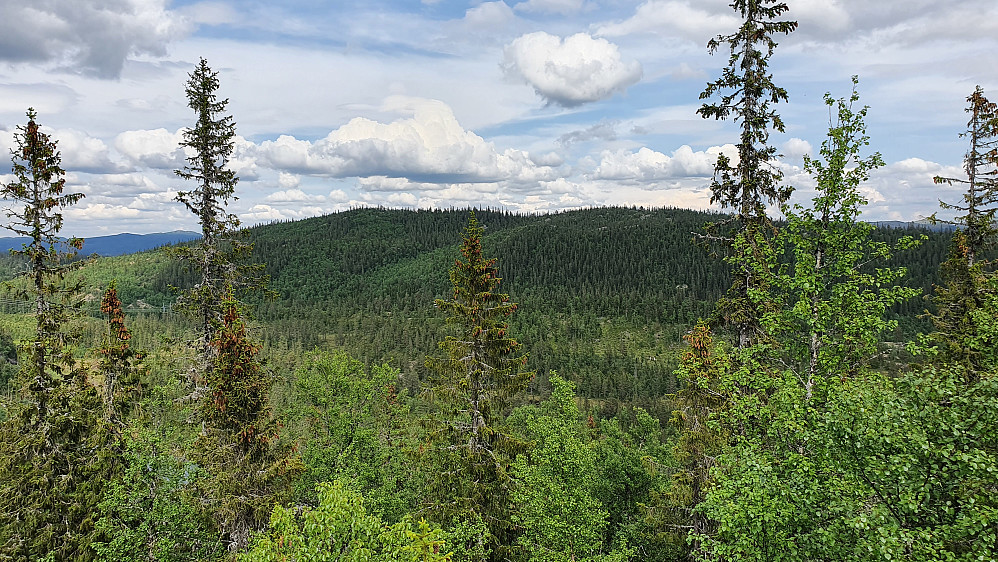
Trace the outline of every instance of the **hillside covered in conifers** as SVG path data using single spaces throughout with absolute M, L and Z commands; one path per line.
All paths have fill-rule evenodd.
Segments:
M 707 222 L 720 220 L 720 215 L 692 210 L 606 207 L 535 216 L 490 210 L 475 210 L 485 230 L 482 243 L 488 255 L 496 257 L 502 288 L 520 305 L 510 324 L 538 375 L 529 390 L 533 401 L 549 393 L 548 373 L 555 370 L 578 385 L 578 394 L 601 405 L 610 416 L 627 404 L 643 405 L 666 421 L 670 412 L 665 397 L 676 390 L 675 368 L 682 337 L 697 319 L 710 317 L 716 301 L 731 283 L 726 267 L 699 238 Z M 433 307 L 434 299 L 446 297 L 451 287 L 447 275 L 456 258 L 468 210 L 403 210 L 364 208 L 301 220 L 248 228 L 242 238 L 253 246 L 250 262 L 262 264 L 275 296 L 251 298 L 256 317 L 266 340 L 307 350 L 316 347 L 345 350 L 371 365 L 386 362 L 402 372 L 403 386 L 416 393 L 426 377 L 425 356 L 433 353 L 444 332 L 444 316 Z M 193 276 L 158 250 L 90 261 L 76 272 L 90 294 L 83 308 L 95 314 L 100 291 L 113 279 L 127 310 L 147 321 L 176 319 L 172 311 L 177 292 L 170 287 L 190 287 Z M 905 265 L 909 272 L 903 283 L 930 293 L 950 237 L 946 232 L 882 227 L 874 231 L 875 238 L 892 242 L 905 235 L 926 236 L 924 244 L 881 265 Z M 899 341 L 927 327 L 919 318 L 929 303 L 915 298 L 893 311 L 900 321 Z

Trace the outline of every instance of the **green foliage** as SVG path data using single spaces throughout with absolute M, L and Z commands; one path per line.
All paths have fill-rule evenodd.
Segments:
M 871 239 L 872 225 L 858 221 L 866 201 L 859 188 L 869 177 L 870 172 L 884 163 L 878 152 L 863 158 L 859 153 L 870 144 L 865 129 L 866 106 L 858 110 L 853 107 L 859 98 L 855 88 L 858 81 L 854 76 L 852 94 L 848 100 L 825 95 L 825 102 L 836 116 L 821 149 L 821 159 L 805 158 L 805 168 L 817 181 L 817 192 L 809 209 L 796 204 L 782 208 L 788 220 L 780 241 L 792 251 L 793 261 L 777 278 L 776 287 L 786 296 L 787 308 L 780 312 L 771 331 L 780 339 L 782 360 L 802 385 L 809 401 L 816 378 L 855 376 L 866 368 L 879 351 L 881 338 L 897 329 L 897 322 L 887 319 L 887 313 L 895 304 L 910 300 L 918 294 L 918 289 L 898 286 L 907 269 L 886 267 L 893 254 L 916 246 L 919 241 L 905 236 L 894 246 Z
M 302 364 L 294 373 L 288 398 L 276 406 L 286 424 L 282 438 L 291 441 L 299 452 L 306 469 L 296 483 L 296 498 L 315 504 L 315 488 L 320 482 L 337 480 L 347 482 L 363 494 L 369 507 L 388 521 L 396 522 L 414 508 L 421 497 L 421 478 L 414 477 L 421 470 L 411 462 L 411 450 L 416 442 L 407 396 L 395 389 L 400 375 L 397 370 L 384 365 L 368 369 L 359 361 L 343 353 L 314 352 L 307 355 Z
M 971 259 L 971 245 L 966 231 L 958 231 L 953 238 L 948 259 L 942 264 L 941 269 L 944 284 L 937 287 L 931 299 L 937 311 L 929 316 L 934 329 L 919 343 L 919 347 L 932 349 L 931 361 L 961 369 L 969 382 L 975 380 L 998 369 L 998 356 L 996 350 L 998 335 L 994 321 L 998 297 L 995 273 L 985 270 L 986 261 Z
M 100 539 L 92 546 L 100 562 L 136 562 L 154 560 L 165 562 L 220 560 L 225 548 L 197 502 L 196 482 L 206 477 L 202 469 L 169 449 L 175 445 L 149 429 L 141 428 L 135 437 L 128 438 L 122 460 L 124 473 L 110 483 L 99 507 L 100 517 L 96 524 Z
M 276 562 L 288 560 L 315 562 L 333 561 L 356 562 L 372 561 L 415 562 L 445 562 L 451 560 L 450 554 L 446 554 L 442 531 L 421 520 L 417 522 L 408 517 L 393 525 L 386 525 L 378 516 L 366 513 L 363 496 L 347 489 L 341 482 L 323 483 L 317 486 L 318 503 L 317 507 L 274 507 L 268 531 L 256 537 L 250 550 L 238 558 L 247 562 Z
M 856 529 L 855 545 L 871 559 L 952 560 L 976 560 L 992 558 L 998 542 L 995 495 L 998 485 L 998 444 L 993 433 L 996 391 L 994 376 L 967 385 L 960 370 L 934 366 L 914 371 L 896 382 L 884 379 L 849 385 L 836 395 L 837 406 L 829 427 L 833 445 L 841 454 L 841 466 L 858 480 L 864 497 L 846 523 Z
M 678 430 L 673 447 L 673 460 L 676 465 L 671 484 L 657 499 L 649 513 L 649 519 L 673 544 L 680 545 L 683 559 L 701 551 L 699 540 L 692 540 L 687 546 L 687 536 L 707 536 L 715 532 L 717 523 L 696 509 L 703 501 L 713 482 L 711 472 L 717 465 L 718 457 L 727 450 L 729 428 L 721 428 L 717 422 L 730 401 L 727 392 L 721 390 L 721 380 L 729 376 L 730 360 L 723 350 L 713 341 L 713 335 L 708 325 L 701 320 L 684 338 L 688 344 L 676 373 L 682 387 L 673 399 L 674 409 L 671 422 Z
M 14 379 L 18 371 L 18 358 L 17 347 L 11 335 L 4 331 L 0 331 L 0 389 L 4 389 L 14 382 Z
M 427 365 L 435 375 L 431 392 L 442 411 L 441 420 L 433 420 L 433 452 L 442 470 L 431 499 L 432 510 L 445 517 L 455 515 L 481 518 L 495 543 L 492 557 L 504 555 L 499 551 L 511 544 L 516 532 L 509 518 L 509 505 L 512 483 L 509 473 L 509 465 L 524 446 L 502 426 L 515 396 L 524 391 L 533 373 L 522 370 L 527 356 L 516 354 L 521 345 L 509 336 L 506 318 L 516 310 L 508 295 L 496 292 L 500 281 L 493 259 L 483 258 L 481 241 L 482 229 L 472 211 L 461 250 L 463 260 L 457 260 L 450 272 L 454 298 L 448 300 L 438 299 L 435 306 L 449 314 L 448 322 L 458 334 L 447 336 L 439 345 L 445 356 L 427 358 Z
M 0 527 L 0 556 L 15 559 L 34 559 L 52 555 L 58 560 L 88 560 L 93 557 L 88 545 L 93 538 L 95 512 L 106 481 L 114 476 L 116 461 L 114 443 L 110 440 L 111 433 L 100 422 L 102 406 L 100 397 L 81 371 L 74 371 L 69 379 L 62 379 L 43 393 L 26 393 L 0 427 L 0 504 L 5 524 Z
M 140 379 L 145 373 L 145 367 L 141 364 L 144 354 L 131 347 L 132 334 L 125 324 L 125 319 L 121 301 L 118 297 L 115 283 L 112 281 L 105 292 L 101 302 L 101 312 L 107 316 L 107 332 L 98 353 L 97 374 L 102 378 L 105 407 L 104 417 L 111 426 L 120 429 L 124 424 L 124 420 L 130 413 L 138 398 Z
M 554 393 L 535 413 L 527 413 L 523 422 L 527 433 L 535 442 L 529 453 L 518 456 L 512 469 L 518 484 L 512 497 L 516 507 L 514 518 L 523 531 L 518 541 L 526 559 L 532 562 L 577 561 L 604 562 L 629 560 L 634 551 L 619 545 L 607 544 L 609 515 L 599 498 L 601 490 L 599 449 L 598 442 L 585 438 L 587 432 L 570 383 L 559 377 L 551 376 Z

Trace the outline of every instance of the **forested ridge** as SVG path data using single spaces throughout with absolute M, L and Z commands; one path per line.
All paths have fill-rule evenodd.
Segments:
M 694 235 L 718 214 L 680 209 L 599 208 L 544 215 L 519 215 L 503 211 L 475 210 L 485 229 L 482 242 L 489 255 L 504 256 L 497 264 L 503 287 L 522 305 L 510 324 L 526 346 L 538 375 L 530 390 L 535 398 L 550 391 L 546 373 L 559 370 L 577 384 L 579 395 L 604 402 L 610 413 L 635 400 L 667 420 L 669 408 L 660 399 L 676 390 L 674 371 L 683 335 L 698 318 L 706 318 L 730 282 L 728 271 Z M 387 361 L 403 372 L 402 386 L 416 392 L 426 373 L 422 360 L 440 338 L 442 320 L 431 304 L 448 291 L 446 272 L 458 254 L 457 240 L 467 218 L 467 210 L 427 210 L 357 209 L 320 217 L 253 227 L 244 232 L 244 240 L 253 245 L 252 262 L 264 264 L 274 295 L 252 299 L 264 338 L 307 349 L 320 345 L 346 350 L 370 365 Z M 113 278 L 126 310 L 171 311 L 177 294 L 169 288 L 189 286 L 193 277 L 178 264 L 157 251 L 97 260 L 77 272 L 93 303 Z M 926 236 L 924 244 L 879 265 L 903 265 L 910 273 L 902 282 L 930 294 L 950 239 L 949 233 L 912 228 L 877 228 L 872 237 L 889 243 L 905 236 Z M 931 303 L 915 298 L 894 309 L 902 329 L 892 337 L 901 342 L 928 328 L 923 315 Z M 96 314 L 96 304 L 84 308 Z
M 860 220 L 867 201 L 862 187 L 883 160 L 867 136 L 857 77 L 847 95 L 823 97 L 830 119 L 827 139 L 803 162 L 816 187 L 810 200 L 795 204 L 768 137 L 786 127 L 776 108 L 789 98 L 767 69 L 778 37 L 796 31 L 783 2 L 733 0 L 741 27 L 707 42 L 709 51 L 729 51 L 728 65 L 702 92 L 701 117 L 732 121 L 740 131 L 736 154 L 719 154 L 708 186 L 718 214 L 675 209 L 595 208 L 540 216 L 487 209 L 411 210 L 362 209 L 246 229 L 229 209 L 239 180 L 229 163 L 235 149 L 235 120 L 218 94 L 219 76 L 202 57 L 184 87 L 195 121 L 180 134 L 182 188 L 175 198 L 201 224 L 201 239 L 161 250 L 95 260 L 79 255 L 85 241 L 63 234 L 63 212 L 85 197 L 69 190 L 59 151 L 31 108 L 13 136 L 12 180 L 0 186 L 10 232 L 29 240 L 5 259 L 0 332 L 0 560 L 157 560 L 502 562 L 995 560 L 998 542 L 998 278 L 993 257 L 998 235 L 998 109 L 979 87 L 968 97 L 964 175 L 933 180 L 965 189 L 959 200 L 942 202 L 953 231 L 879 228 Z

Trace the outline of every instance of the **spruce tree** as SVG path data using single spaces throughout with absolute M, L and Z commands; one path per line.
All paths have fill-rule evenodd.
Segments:
M 184 131 L 181 147 L 190 150 L 186 166 L 174 172 L 177 176 L 196 184 L 190 191 L 179 191 L 176 199 L 197 217 L 202 229 L 202 238 L 197 244 L 176 247 L 172 252 L 200 276 L 198 282 L 181 296 L 179 305 L 197 319 L 199 332 L 198 351 L 204 364 L 200 368 L 209 370 L 213 351 L 211 342 L 222 315 L 221 303 L 229 286 L 235 286 L 244 270 L 236 261 L 248 254 L 250 247 L 234 237 L 241 221 L 226 210 L 227 203 L 235 197 L 235 189 L 238 179 L 234 171 L 227 167 L 234 148 L 235 124 L 232 116 L 225 114 L 229 99 L 218 99 L 219 74 L 211 69 L 203 57 L 185 85 L 188 104 L 197 117 L 195 126 Z
M 674 538 L 673 542 L 679 545 L 684 559 L 692 559 L 703 554 L 699 537 L 714 534 L 718 523 L 695 509 L 705 498 L 713 482 L 711 473 L 728 443 L 727 429 L 715 424 L 729 400 L 728 393 L 720 389 L 720 380 L 728 374 L 731 362 L 725 352 L 715 342 L 709 326 L 701 320 L 691 331 L 683 336 L 688 346 L 681 356 L 680 364 L 675 373 L 683 387 L 673 398 L 674 409 L 671 422 L 678 432 L 673 449 L 673 458 L 677 465 L 671 486 L 650 511 L 656 524 Z
M 250 341 L 231 287 L 221 302 L 222 318 L 213 328 L 213 338 L 210 343 L 215 352 L 215 361 L 205 380 L 207 391 L 202 397 L 198 406 L 203 429 L 195 445 L 195 457 L 206 474 L 199 482 L 205 509 L 213 518 L 230 551 L 242 550 L 247 546 L 252 532 L 265 528 L 274 505 L 281 503 L 290 491 L 290 480 L 300 470 L 300 460 L 277 442 L 279 423 L 270 413 L 269 393 L 275 379 L 261 362 L 259 356 L 260 346 Z
M 734 164 L 726 155 L 720 154 L 715 165 L 711 202 L 734 211 L 733 222 L 715 225 L 707 238 L 719 238 L 731 250 L 726 259 L 733 268 L 733 284 L 727 295 L 718 302 L 718 313 L 737 330 L 739 348 L 746 348 L 762 339 L 761 318 L 770 304 L 766 292 L 774 262 L 771 240 L 773 227 L 766 214 L 767 204 L 783 204 L 792 191 L 780 185 L 782 173 L 771 165 L 777 155 L 776 148 L 768 145 L 770 129 L 784 132 L 784 123 L 771 105 L 789 99 L 786 90 L 774 84 L 767 64 L 777 44 L 773 38 L 776 33 L 789 34 L 797 28 L 797 21 L 776 21 L 788 8 L 785 3 L 775 0 L 734 0 L 731 6 L 744 20 L 737 32 L 711 39 L 707 47 L 712 54 L 724 44 L 730 49 L 729 61 L 720 78 L 709 83 L 699 98 L 705 100 L 727 90 L 716 103 L 704 103 L 697 113 L 703 117 L 721 120 L 731 118 L 740 124 L 741 132 L 737 146 L 738 162 Z
M 995 227 L 995 216 L 998 211 L 998 106 L 987 99 L 979 85 L 968 99 L 969 105 L 966 111 L 971 114 L 964 137 L 969 139 L 970 146 L 964 160 L 965 178 L 934 177 L 936 183 L 958 184 L 966 186 L 962 204 L 941 203 L 942 207 L 964 213 L 950 223 L 961 227 L 953 238 L 947 260 L 941 266 L 940 271 L 944 284 L 936 289 L 932 301 L 937 309 L 930 317 L 935 331 L 928 338 L 941 355 L 938 359 L 958 365 L 971 381 L 996 367 L 995 345 L 998 341 L 998 335 L 992 326 L 994 322 L 994 304 L 998 296 L 992 263 L 982 258 L 994 245 L 998 231 Z
M 101 313 L 107 317 L 107 332 L 99 349 L 98 373 L 102 376 L 105 410 L 104 418 L 113 429 L 120 430 L 125 424 L 125 420 L 135 405 L 139 393 L 140 377 L 145 371 L 142 361 L 145 355 L 131 346 L 132 334 L 125 324 L 125 317 L 121 302 L 117 292 L 116 283 L 112 282 L 105 291 L 101 301 Z
M 175 174 L 196 184 L 192 191 L 179 191 L 177 197 L 200 221 L 203 237 L 197 244 L 178 248 L 175 254 L 201 275 L 197 284 L 182 295 L 179 305 L 196 319 L 199 337 L 196 343 L 199 362 L 193 366 L 192 379 L 197 418 L 203 428 L 195 446 L 194 457 L 207 476 L 199 481 L 205 501 L 202 506 L 210 514 L 230 552 L 247 546 L 251 532 L 265 527 L 271 507 L 282 499 L 300 462 L 287 451 L 274 446 L 278 423 L 272 418 L 267 398 L 274 379 L 259 361 L 259 346 L 250 341 L 243 318 L 245 307 L 236 297 L 236 289 L 257 286 L 249 274 L 260 267 L 239 264 L 252 247 L 236 238 L 239 219 L 226 211 L 226 204 L 233 199 L 238 178 L 228 165 L 234 147 L 235 125 L 232 116 L 224 114 L 229 100 L 218 98 L 219 77 L 202 58 L 185 85 L 188 102 L 198 118 L 194 127 L 185 130 L 181 146 L 190 150 L 186 166 Z
M 964 160 L 965 178 L 934 177 L 934 183 L 959 184 L 966 186 L 962 204 L 941 202 L 941 207 L 965 213 L 949 223 L 960 226 L 965 230 L 967 267 L 974 267 L 980 253 L 994 245 L 997 232 L 994 225 L 995 215 L 998 210 L 998 105 L 986 99 L 982 87 L 978 86 L 967 99 L 969 106 L 965 111 L 971 115 L 966 131 L 960 136 L 969 139 L 970 146 Z
M 441 473 L 432 507 L 442 517 L 456 516 L 466 520 L 483 522 L 488 531 L 492 560 L 505 559 L 516 535 L 510 512 L 511 486 L 510 465 L 523 446 L 504 426 L 513 398 L 524 390 L 534 373 L 522 370 L 527 357 L 518 353 L 521 344 L 508 334 L 508 318 L 517 308 L 508 295 L 498 292 L 500 281 L 494 259 L 484 258 L 481 241 L 483 230 L 472 210 L 464 235 L 461 256 L 449 273 L 453 288 L 452 299 L 437 299 L 434 306 L 449 314 L 447 321 L 457 331 L 438 344 L 444 355 L 428 358 L 426 364 L 434 374 L 432 395 L 442 405 L 443 419 L 436 427 L 434 445 L 441 464 Z
M 65 192 L 65 178 L 56 144 L 39 128 L 34 110 L 27 110 L 28 124 L 18 127 L 12 152 L 14 181 L 3 185 L 0 192 L 11 205 L 4 210 L 10 221 L 6 228 L 30 241 L 11 253 L 28 258 L 28 287 L 20 293 L 34 300 L 35 334 L 24 346 L 22 367 L 17 376 L 19 395 L 10 405 L 0 432 L 0 558 L 18 560 L 52 559 L 59 560 L 88 560 L 93 556 L 88 546 L 93 537 L 93 520 L 103 487 L 115 459 L 106 454 L 103 432 L 98 425 L 101 410 L 100 397 L 72 356 L 66 325 L 79 286 L 64 283 L 68 257 L 83 246 L 81 238 L 68 239 L 69 252 L 58 236 L 63 224 L 62 209 L 79 201 L 84 195 Z

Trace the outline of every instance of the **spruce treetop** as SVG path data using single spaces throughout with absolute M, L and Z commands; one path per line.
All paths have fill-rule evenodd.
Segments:
M 997 232 L 994 226 L 995 216 L 998 211 L 998 106 L 986 98 L 981 87 L 977 86 L 972 94 L 967 98 L 968 106 L 965 111 L 971 115 L 967 125 L 967 130 L 959 136 L 969 139 L 970 145 L 964 159 L 965 178 L 933 177 L 936 184 L 961 184 L 967 186 L 961 203 L 948 203 L 940 201 L 941 207 L 964 213 L 952 221 L 940 221 L 964 227 L 967 247 L 966 256 L 968 266 L 972 267 L 981 251 L 993 246 Z
M 235 124 L 232 116 L 225 114 L 229 99 L 218 99 L 217 91 L 219 87 L 218 73 L 209 67 L 203 57 L 190 75 L 185 90 L 190 108 L 194 110 L 197 117 L 195 126 L 184 131 L 181 147 L 191 150 L 183 168 L 175 171 L 177 176 L 198 184 L 192 191 L 178 191 L 177 199 L 200 219 L 205 244 L 213 244 L 221 237 L 240 226 L 238 218 L 225 212 L 225 204 L 233 198 L 238 178 L 233 170 L 227 168 L 234 146 Z
M 786 89 L 775 85 L 768 70 L 768 61 L 777 45 L 773 37 L 777 33 L 789 34 L 797 28 L 796 21 L 775 21 L 789 9 L 786 3 L 773 0 L 735 0 L 730 6 L 741 15 L 743 22 L 738 31 L 729 35 L 720 35 L 708 41 L 708 49 L 713 54 L 725 43 L 730 49 L 729 61 L 720 78 L 710 83 L 700 95 L 700 100 L 706 100 L 725 90 L 718 102 L 703 104 L 697 112 L 701 117 L 722 120 L 732 117 L 741 124 L 741 135 L 737 145 L 739 160 L 735 165 L 724 155 L 719 156 L 715 168 L 711 202 L 719 202 L 724 207 L 733 208 L 742 220 L 765 215 L 765 203 L 781 203 L 789 197 L 790 189 L 778 187 L 783 175 L 768 164 L 777 155 L 775 147 L 767 146 L 770 128 L 784 132 L 784 123 L 770 104 L 788 101 Z

